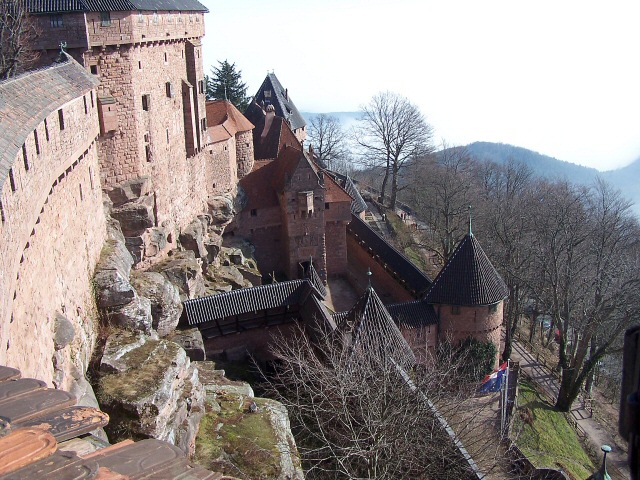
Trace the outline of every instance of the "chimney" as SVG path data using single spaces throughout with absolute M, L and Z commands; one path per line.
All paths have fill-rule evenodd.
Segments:
M 288 89 L 285 89 L 285 97 L 288 102 L 289 100 Z

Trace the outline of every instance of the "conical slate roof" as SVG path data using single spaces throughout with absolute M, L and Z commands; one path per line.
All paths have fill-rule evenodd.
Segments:
M 380 299 L 373 289 L 369 287 L 354 306 L 342 320 L 337 327 L 341 332 L 350 336 L 350 348 L 354 351 L 360 351 L 365 354 L 375 354 L 377 349 L 381 358 L 391 358 L 404 368 L 411 368 L 415 363 L 415 357 L 411 349 Z
M 509 293 L 508 288 L 485 254 L 477 240 L 472 234 L 467 234 L 459 244 L 448 261 L 435 279 L 425 298 L 427 303 L 466 306 L 480 306 L 493 304 L 505 299 Z

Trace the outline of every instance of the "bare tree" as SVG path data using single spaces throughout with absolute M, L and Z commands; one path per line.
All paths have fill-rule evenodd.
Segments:
M 532 170 L 525 164 L 512 159 L 500 165 L 491 162 L 481 163 L 474 168 L 473 176 L 478 183 L 478 194 L 474 203 L 474 227 L 483 232 L 483 246 L 498 269 L 509 288 L 509 298 L 505 305 L 504 319 L 505 331 L 505 346 L 501 356 L 505 360 L 511 357 L 513 335 L 516 330 L 519 319 L 531 298 L 531 294 L 526 281 L 531 270 L 532 258 L 530 244 L 530 236 L 534 234 L 529 219 L 529 209 L 534 208 L 532 200 L 533 185 Z
M 469 206 L 471 202 L 472 186 L 471 168 L 472 162 L 465 147 L 450 147 L 444 143 L 441 150 L 433 155 L 422 159 L 410 168 L 412 181 L 408 183 L 409 202 L 423 220 L 429 225 L 433 242 L 424 246 L 438 255 L 444 263 L 453 252 L 458 241 L 468 231 L 469 221 Z
M 26 0 L 1 0 L 0 5 L 0 79 L 5 79 L 28 69 L 37 60 L 37 53 L 30 47 L 37 36 L 37 31 L 34 23 L 28 14 L 27 4 Z
M 270 382 L 271 393 L 288 408 L 293 430 L 305 469 L 306 478 L 338 478 L 367 479 L 427 478 L 452 479 L 467 478 L 470 466 L 461 456 L 452 438 L 443 427 L 440 419 L 458 417 L 455 423 L 456 439 L 463 438 L 474 445 L 464 444 L 476 451 L 483 451 L 492 460 L 498 443 L 491 433 L 496 418 L 480 425 L 480 410 L 489 410 L 469 400 L 473 396 L 468 387 L 461 387 L 455 379 L 456 365 L 452 358 L 430 363 L 414 374 L 416 389 L 409 388 L 407 377 L 401 374 L 396 363 L 390 360 L 386 347 L 367 344 L 367 348 L 352 349 L 333 334 L 320 335 L 313 345 L 303 332 L 299 333 L 281 340 L 272 347 L 279 367 Z M 481 435 L 469 434 L 476 427 L 483 429 Z M 382 343 L 386 339 L 379 335 L 376 340 Z M 458 358 L 459 363 L 469 360 Z
M 362 116 L 353 130 L 353 137 L 356 145 L 360 146 L 364 165 L 371 167 L 381 168 L 384 176 L 381 189 L 381 196 L 384 204 L 389 180 L 391 189 L 389 207 L 395 208 L 398 191 L 401 186 L 399 181 L 402 167 L 433 150 L 432 140 L 433 134 L 432 127 L 428 124 L 418 108 L 403 96 L 389 92 L 383 92 L 374 96 L 369 103 L 361 108 Z
M 622 332 L 640 312 L 640 250 L 638 240 L 640 231 L 637 222 L 630 212 L 630 205 L 615 190 L 599 180 L 591 191 L 572 187 L 564 183 L 552 184 L 539 189 L 538 205 L 542 207 L 534 215 L 535 235 L 532 239 L 535 249 L 536 261 L 531 280 L 537 298 L 541 300 L 544 310 L 551 316 L 558 343 L 558 363 L 562 376 L 556 407 L 564 411 L 568 411 L 584 383 L 599 360 L 610 351 Z
M 342 128 L 339 118 L 322 113 L 315 116 L 311 119 L 308 130 L 308 138 L 321 165 L 330 170 L 334 170 L 349 153 L 347 146 L 346 134 Z

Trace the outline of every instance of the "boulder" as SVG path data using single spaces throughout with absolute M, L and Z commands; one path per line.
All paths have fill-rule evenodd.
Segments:
M 218 227 L 223 227 L 229 224 L 233 220 L 235 213 L 233 197 L 229 194 L 222 195 L 210 196 L 207 200 L 207 211 L 211 218 L 211 225 L 214 225 Z
M 124 237 L 119 236 L 117 230 L 111 230 L 111 235 L 115 238 L 107 240 L 102 250 L 100 259 L 96 267 L 96 272 L 94 276 L 94 282 L 96 290 L 97 304 L 99 308 L 108 308 L 126 305 L 132 301 L 135 296 L 135 292 L 129 282 L 129 276 L 131 268 L 134 262 L 133 258 L 127 249 L 124 243 Z
M 152 257 L 158 255 L 161 251 L 165 249 L 167 245 L 168 233 L 167 229 L 163 227 L 154 227 L 145 231 L 143 235 L 144 251 L 144 257 Z
M 138 294 L 149 299 L 151 303 L 152 326 L 162 338 L 174 330 L 177 325 L 183 310 L 179 289 L 173 284 L 163 275 L 157 272 L 134 272 L 131 276 L 131 282 Z
M 219 283 L 225 283 L 231 285 L 234 289 L 238 289 L 252 286 L 250 282 L 247 281 L 236 267 L 230 266 L 220 266 L 214 270 L 210 268 L 209 272 L 214 274 L 215 280 Z
M 202 334 L 198 328 L 190 328 L 192 329 L 176 330 L 169 335 L 167 339 L 172 341 L 184 348 L 187 354 L 192 361 L 201 361 L 205 360 L 206 356 Z
M 154 226 L 156 222 L 155 211 L 155 200 L 153 196 L 145 196 L 133 202 L 130 202 L 118 207 L 114 207 L 111 214 L 113 218 L 119 221 L 122 232 L 125 237 L 136 237 L 142 235 L 146 229 Z
M 160 272 L 172 283 L 178 287 L 181 299 L 196 298 L 204 295 L 204 280 L 202 274 L 202 269 L 200 263 L 196 260 L 194 252 L 190 251 L 176 252 L 171 256 L 153 266 L 150 271 Z
M 60 313 L 56 313 L 54 323 L 54 346 L 55 350 L 59 350 L 65 347 L 71 343 L 75 336 L 75 329 L 71 321 L 68 320 L 65 316 Z
M 100 364 L 100 369 L 101 373 L 121 373 L 126 372 L 131 367 L 129 358 L 125 357 L 128 353 L 141 347 L 152 338 L 144 334 L 123 330 L 112 334 L 107 338 Z
M 182 230 L 179 236 L 179 242 L 184 249 L 194 252 L 196 258 L 206 258 L 208 253 L 206 247 L 205 249 L 204 241 L 206 229 L 206 225 L 199 216 L 192 221 L 189 225 Z
M 107 309 L 105 310 L 105 314 L 108 320 L 115 325 L 119 326 L 126 329 L 143 332 L 151 335 L 153 331 L 152 327 L 151 304 L 150 300 L 144 297 L 140 297 L 136 293 L 131 302 L 125 305 Z
M 165 340 L 148 339 L 142 345 L 127 352 L 119 358 L 121 372 L 103 375 L 98 382 L 97 397 L 103 410 L 109 414 L 110 420 L 107 430 L 112 442 L 125 438 L 155 438 L 167 441 L 181 448 L 188 454 L 193 454 L 199 422 L 204 412 L 204 390 L 199 380 L 197 368 L 191 365 L 185 351 L 176 343 Z
M 225 371 L 221 369 L 216 369 L 215 363 L 211 361 L 196 361 L 192 363 L 199 370 L 199 378 L 208 397 L 216 398 L 216 396 L 224 393 L 241 397 L 254 397 L 254 392 L 252 388 L 248 383 L 241 381 L 231 380 L 225 377 Z
M 127 181 L 122 182 L 106 192 L 114 207 L 118 207 L 135 200 L 150 193 L 152 189 L 152 183 L 150 177 L 141 177 Z

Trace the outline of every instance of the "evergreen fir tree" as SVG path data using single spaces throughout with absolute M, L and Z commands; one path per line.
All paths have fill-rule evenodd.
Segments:
M 235 63 L 231 64 L 226 60 L 218 62 L 220 66 L 211 68 L 211 76 L 206 76 L 206 100 L 226 99 L 238 108 L 243 113 L 248 106 L 249 100 L 246 94 L 247 90 L 246 84 L 242 82 L 240 70 L 236 71 Z

